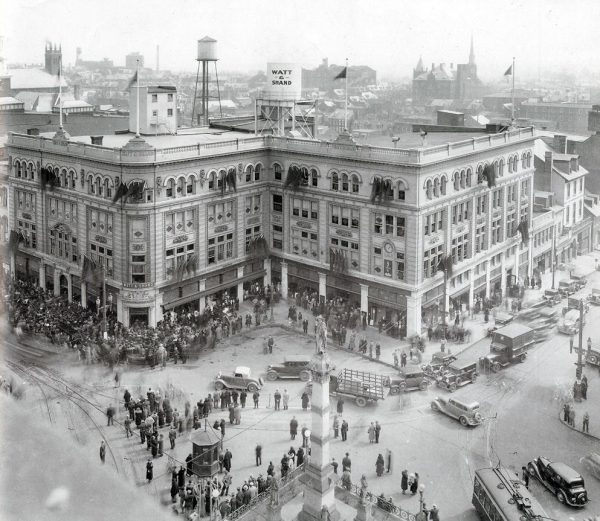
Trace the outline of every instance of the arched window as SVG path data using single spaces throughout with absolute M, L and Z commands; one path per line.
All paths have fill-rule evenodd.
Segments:
M 222 186 L 226 175 L 226 171 L 224 170 L 220 170 L 217 177 L 217 184 L 216 188 L 220 190 Z
M 532 165 L 532 161 L 531 163 L 532 157 L 532 153 L 530 152 L 528 152 L 527 157 L 527 167 L 531 167 Z
M 216 178 L 217 175 L 215 171 L 213 171 L 208 174 L 208 186 L 209 190 L 215 190 Z
M 342 191 L 347 192 L 349 191 L 349 182 L 348 175 L 345 173 L 343 173 L 341 177 L 342 177 Z
M 185 179 L 182 175 L 177 179 L 176 190 L 176 197 L 184 196 L 185 194 Z
M 104 195 L 106 198 L 110 198 L 112 195 L 110 185 L 110 180 L 107 178 L 105 178 L 104 181 Z
M 502 177 L 504 175 L 504 171 L 505 165 L 504 159 L 500 159 L 498 163 L 498 173 L 499 177 Z
M 175 184 L 174 179 L 170 178 L 167 182 L 166 187 L 166 196 L 169 197 L 173 197 L 175 196 L 175 192 L 174 187 L 175 189 Z
M 254 168 L 253 165 L 249 165 L 246 167 L 245 174 L 245 181 L 247 182 L 251 182 L 253 177 Z
M 331 189 L 335 191 L 338 191 L 339 189 L 339 181 L 338 174 L 335 172 L 333 172 L 331 178 Z
M 447 191 L 447 179 L 445 174 L 441 176 L 440 183 L 440 187 L 441 195 L 446 195 Z
M 98 175 L 95 180 L 96 188 L 96 195 L 102 197 L 104 193 L 103 186 L 103 184 L 101 179 Z
M 276 163 L 273 166 L 274 175 L 274 179 L 277 180 L 281 181 L 282 179 L 282 167 L 280 164 Z
M 456 191 L 460 190 L 459 189 L 460 176 L 458 171 L 455 171 L 453 175 L 453 182 L 454 190 Z
M 359 193 L 360 186 L 360 183 L 358 175 L 354 174 L 351 177 L 352 193 Z
M 76 187 L 76 182 L 77 176 L 76 172 L 72 171 L 70 171 L 69 176 L 69 185 L 71 189 L 75 189 Z
M 439 197 L 440 195 L 440 182 L 439 178 L 437 178 L 434 180 L 434 184 L 433 191 L 435 197 Z
M 260 163 L 256 165 L 254 171 L 254 181 L 259 181 L 262 167 L 262 166 Z
M 432 199 L 433 195 L 433 188 L 431 179 L 428 179 L 426 183 L 426 188 L 425 186 L 426 191 L 426 195 L 428 199 Z
M 467 168 L 466 171 L 466 183 L 467 187 L 471 187 L 472 185 L 472 172 L 471 168 Z
M 318 187 L 318 173 L 316 169 L 311 169 L 310 173 L 311 179 L 311 186 L 316 187 Z
M 405 201 L 406 197 L 406 187 L 403 181 L 399 181 L 398 184 L 398 200 L 403 201 Z
M 302 186 L 308 186 L 309 184 L 309 171 L 307 167 L 300 167 L 300 168 L 302 175 L 302 182 L 301 180 Z
M 94 178 L 92 175 L 88 175 L 88 187 L 89 193 L 93 195 L 96 194 L 96 188 Z
M 460 173 L 460 186 L 461 188 L 465 188 L 466 186 L 466 175 L 465 170 L 462 170 Z
M 187 180 L 186 185 L 186 194 L 190 195 L 194 193 L 195 191 L 195 183 L 196 179 L 194 175 L 190 175 Z

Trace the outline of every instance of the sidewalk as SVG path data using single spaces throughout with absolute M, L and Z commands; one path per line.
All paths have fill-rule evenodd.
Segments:
M 564 421 L 563 410 L 559 410 L 559 419 L 562 424 L 570 429 L 578 432 L 583 435 L 600 441 L 600 422 L 598 417 L 594 418 L 594 410 L 590 415 L 590 409 L 591 411 L 594 405 L 585 403 L 589 400 L 584 400 L 581 402 L 571 402 L 570 407 L 575 409 L 576 413 L 575 418 L 575 425 L 573 426 L 569 425 L 568 422 Z M 583 417 L 586 411 L 589 415 L 589 432 L 583 432 L 582 427 Z

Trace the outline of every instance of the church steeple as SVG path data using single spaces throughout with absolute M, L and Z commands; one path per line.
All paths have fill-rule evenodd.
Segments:
M 471 34 L 470 50 L 469 57 L 469 64 L 471 65 L 475 65 L 474 42 L 473 44 L 473 35 Z
M 424 72 L 424 68 L 422 58 L 422 56 L 420 56 L 419 60 L 416 67 L 415 72 Z

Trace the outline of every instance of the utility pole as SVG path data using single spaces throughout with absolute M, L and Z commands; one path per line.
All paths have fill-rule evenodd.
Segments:
M 552 258 L 552 289 L 555 289 L 555 281 L 556 259 L 556 229 L 554 225 L 553 227 L 552 240 L 552 254 L 551 252 Z
M 104 262 L 102 262 L 102 276 L 103 288 L 102 293 L 103 291 L 103 339 L 106 340 L 107 338 L 107 327 L 106 304 L 106 276 Z
M 581 299 L 579 305 L 580 316 L 579 321 L 579 341 L 578 358 L 576 372 L 576 379 L 580 380 L 582 376 L 582 371 L 583 365 L 582 361 L 583 347 L 583 334 L 584 312 L 584 301 L 585 300 Z

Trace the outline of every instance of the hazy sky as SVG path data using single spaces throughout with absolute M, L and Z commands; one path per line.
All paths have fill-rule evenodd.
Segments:
M 328 56 L 330 63 L 369 64 L 383 77 L 408 77 L 421 54 L 426 67 L 433 62 L 459 63 L 467 61 L 471 32 L 474 36 L 476 59 L 481 77 L 488 80 L 500 79 L 514 56 L 517 60 L 517 73 L 527 70 L 536 76 L 538 69 L 558 68 L 577 72 L 584 68 L 597 73 L 600 69 L 600 0 L 215 0 L 0 0 L 0 34 L 5 36 L 5 57 L 8 62 L 42 62 L 45 40 L 62 43 L 64 64 L 74 63 L 76 46 L 82 47 L 84 59 L 110 58 L 118 65 L 123 65 L 127 52 L 139 51 L 145 56 L 146 66 L 155 67 L 156 45 L 160 44 L 160 66 L 173 70 L 195 70 L 196 41 L 207 35 L 218 39 L 219 70 L 265 70 L 267 61 L 289 61 L 312 67 Z

